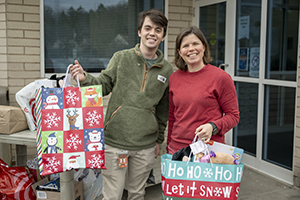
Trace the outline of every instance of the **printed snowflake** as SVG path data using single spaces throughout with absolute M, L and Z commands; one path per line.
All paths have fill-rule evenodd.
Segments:
M 94 154 L 90 157 L 92 157 L 92 159 L 88 159 L 88 164 L 90 164 L 92 168 L 100 168 L 101 166 L 102 164 L 103 166 L 104 160 L 103 161 L 102 157 L 99 153 L 98 155 Z
M 79 97 L 77 95 L 75 91 L 73 92 L 70 90 L 68 90 L 67 93 L 66 97 L 65 95 L 67 102 L 65 103 L 70 104 L 74 105 L 72 106 L 76 105 L 76 101 L 79 101 Z
M 95 110 L 94 109 L 91 113 L 91 111 L 87 113 L 88 116 L 89 117 L 85 118 L 85 120 L 91 127 L 95 125 L 99 125 L 100 123 L 100 121 L 102 118 L 101 114 L 97 114 L 97 111 Z
M 47 169 L 48 170 L 52 172 L 58 172 L 58 166 L 62 165 L 61 164 L 60 160 L 56 160 L 56 157 L 54 156 L 50 158 L 47 158 L 48 164 L 45 165 L 45 166 Z
M 211 178 L 213 174 L 212 169 L 208 168 L 206 168 L 204 172 L 205 176 L 206 177 Z
M 69 135 L 70 137 L 71 138 L 66 140 L 67 146 L 69 149 L 73 149 L 72 148 L 76 150 L 78 149 L 78 145 L 81 145 L 82 141 L 82 140 L 79 139 L 79 135 L 77 134 L 71 134 Z
M 220 197 L 222 194 L 222 189 L 218 187 L 216 187 L 214 191 L 214 195 Z
M 51 113 L 53 114 L 47 113 L 46 118 L 45 120 L 44 118 L 44 124 L 47 125 L 47 128 L 58 127 L 59 123 L 58 125 L 58 122 L 61 121 L 61 117 L 56 115 L 58 114 L 55 112 Z

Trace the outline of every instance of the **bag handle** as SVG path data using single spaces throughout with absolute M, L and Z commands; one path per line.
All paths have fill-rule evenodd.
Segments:
M 201 140 L 198 141 L 202 142 L 202 145 L 206 148 L 204 149 L 208 155 L 209 153 L 209 152 L 207 144 L 205 143 Z M 188 161 L 187 162 L 187 166 L 191 158 L 192 150 L 189 155 Z M 197 134 L 196 134 L 192 142 L 192 144 L 196 142 Z M 210 157 L 210 161 L 212 168 L 213 166 L 212 161 Z
M 69 71 L 69 67 L 70 69 L 71 63 L 67 68 L 65 77 L 63 81 L 63 88 L 67 86 L 66 85 L 67 80 L 69 73 L 68 75 Z M 80 90 L 80 85 L 78 76 L 77 74 L 76 79 L 77 85 Z

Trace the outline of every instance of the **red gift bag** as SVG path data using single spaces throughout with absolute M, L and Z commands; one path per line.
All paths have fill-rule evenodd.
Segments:
M 66 171 L 73 169 L 83 168 L 106 169 L 104 165 L 104 128 L 103 117 L 102 88 L 101 84 L 96 86 L 80 87 L 48 88 L 40 88 L 37 92 L 36 96 L 37 108 L 37 121 L 38 125 L 37 134 L 37 146 L 40 174 L 45 175 Z
M 0 199 L 3 200 L 30 200 L 35 199 L 35 195 L 31 186 L 35 182 L 34 178 L 30 173 L 29 175 L 24 167 L 9 167 L 4 161 L 0 159 Z

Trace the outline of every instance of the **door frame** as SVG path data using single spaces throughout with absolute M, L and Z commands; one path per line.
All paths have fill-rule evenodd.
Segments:
M 243 77 L 235 76 L 235 52 L 236 26 L 237 0 L 193 0 L 193 9 L 194 11 L 192 23 L 195 26 L 199 27 L 199 7 L 211 5 L 219 3 L 226 2 L 226 17 L 225 40 L 225 64 L 228 64 L 225 70 L 232 77 L 233 81 L 250 83 L 254 83 L 258 84 L 258 99 L 257 122 L 257 142 L 256 157 L 245 153 L 243 155 L 242 162 L 249 167 L 269 175 L 288 184 L 293 185 L 293 171 L 284 168 L 266 161 L 262 159 L 263 143 L 263 131 L 264 109 L 264 91 L 265 85 L 285 86 L 292 87 L 297 87 L 297 82 L 286 81 L 282 82 L 277 80 L 265 79 L 265 64 L 266 60 L 265 56 L 267 35 L 267 26 L 268 0 L 261 0 L 261 22 L 260 45 L 260 61 L 259 78 Z M 232 146 L 233 137 L 233 133 L 231 129 L 225 136 L 225 143 Z

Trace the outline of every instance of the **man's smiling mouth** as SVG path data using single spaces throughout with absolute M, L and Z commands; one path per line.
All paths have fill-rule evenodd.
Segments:
M 149 38 L 146 40 L 155 42 L 156 40 L 157 39 Z

